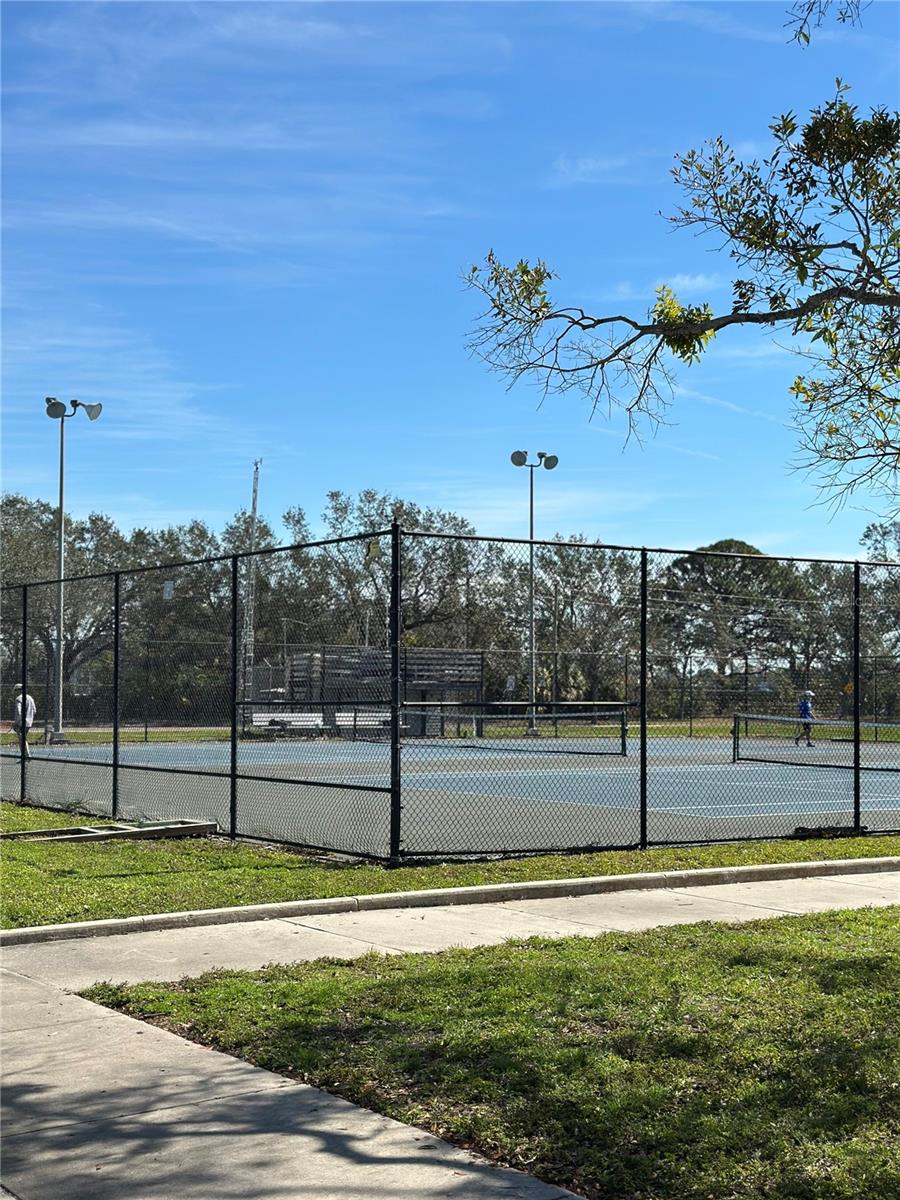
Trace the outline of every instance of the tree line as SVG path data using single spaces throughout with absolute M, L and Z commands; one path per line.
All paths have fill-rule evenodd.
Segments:
M 202 723 L 230 721 L 232 563 L 227 555 L 261 552 L 238 560 L 241 695 L 251 701 L 290 690 L 294 656 L 328 645 L 387 650 L 391 567 L 390 536 L 357 537 L 399 523 L 407 531 L 402 552 L 403 646 L 480 652 L 486 700 L 528 698 L 529 556 L 527 544 L 478 539 L 469 521 L 457 514 L 365 489 L 356 496 L 330 492 L 321 522 L 324 544 L 313 546 L 310 521 L 299 507 L 282 518 L 295 548 L 277 551 L 273 525 L 260 518 L 253 536 L 248 512 L 241 510 L 219 533 L 200 520 L 156 530 L 122 531 L 102 513 L 67 521 L 67 575 L 120 571 L 121 707 L 123 719 Z M 660 718 L 718 715 L 746 707 L 756 711 L 791 711 L 799 689 L 816 690 L 823 715 L 840 713 L 853 704 L 853 564 L 772 559 L 745 542 L 727 539 L 691 552 L 649 554 L 647 578 L 647 641 L 651 715 Z M 535 620 L 538 692 L 541 701 L 634 700 L 639 684 L 641 561 L 637 551 L 598 547 L 579 534 L 538 545 L 535 552 Z M 110 714 L 114 612 L 112 575 L 67 583 L 65 592 L 64 683 L 69 711 L 100 721 Z M 900 711 L 900 567 L 881 565 L 861 569 L 861 658 L 864 710 L 888 716 Z M 0 500 L 1 567 L 5 584 L 54 578 L 56 513 L 51 505 L 11 493 Z M 50 695 L 55 661 L 56 588 L 31 583 L 28 608 L 29 675 L 38 694 Z M 6 679 L 14 677 L 21 660 L 21 591 L 5 591 L 1 651 Z M 896 561 L 900 550 L 900 522 L 869 525 L 860 541 L 865 557 Z M 369 658 L 382 663 L 387 696 L 387 654 Z

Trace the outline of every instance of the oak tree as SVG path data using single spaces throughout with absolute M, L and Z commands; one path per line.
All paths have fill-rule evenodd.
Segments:
M 791 386 L 805 464 L 824 467 L 826 483 L 838 497 L 865 482 L 896 498 L 900 444 L 900 114 L 881 107 L 864 115 L 847 99 L 847 87 L 838 81 L 835 95 L 800 123 L 793 113 L 782 114 L 770 127 L 775 149 L 765 158 L 745 161 L 721 136 L 677 157 L 672 173 L 684 202 L 669 219 L 675 227 L 712 235 L 729 255 L 735 267 L 730 304 L 718 311 L 709 303 L 684 303 L 668 285 L 660 286 L 647 316 L 587 312 L 583 307 L 558 303 L 550 294 L 555 276 L 543 259 L 505 263 L 492 251 L 468 272 L 467 282 L 488 301 L 470 340 L 470 348 L 509 379 L 536 378 L 546 392 L 581 391 L 594 405 L 626 411 L 632 430 L 660 420 L 671 398 L 674 365 L 698 363 L 713 338 L 735 327 L 755 326 L 788 334 L 806 364 Z

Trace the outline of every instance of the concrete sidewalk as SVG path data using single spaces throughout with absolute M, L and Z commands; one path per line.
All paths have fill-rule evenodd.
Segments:
M 900 871 L 631 892 L 477 905 L 355 912 L 9 947 L 3 953 L 4 1086 L 3 1184 L 20 1200 L 241 1200 L 500 1200 L 552 1200 L 569 1194 L 509 1170 L 494 1167 L 431 1136 L 67 994 L 99 980 L 171 979 L 219 967 L 245 967 L 331 956 L 348 958 L 373 950 L 394 953 L 500 942 L 510 937 L 596 935 L 609 931 L 706 920 L 743 921 L 786 914 L 900 903 Z

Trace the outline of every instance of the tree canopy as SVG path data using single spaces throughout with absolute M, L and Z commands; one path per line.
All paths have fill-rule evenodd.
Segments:
M 303 510 L 293 508 L 284 518 L 297 546 L 241 559 L 238 577 L 243 680 L 258 698 L 290 687 L 292 664 L 335 647 L 352 647 L 382 668 L 386 688 L 390 571 L 389 537 L 368 536 L 398 519 L 409 533 L 402 540 L 402 646 L 478 655 L 486 700 L 526 700 L 529 674 L 529 557 L 527 543 L 478 539 L 464 517 L 366 489 L 358 495 L 330 494 L 321 522 L 338 543 L 315 542 Z M 661 718 L 728 714 L 749 703 L 768 711 L 792 711 L 798 687 L 814 686 L 824 713 L 846 709 L 853 648 L 853 567 L 847 563 L 797 562 L 765 556 L 748 543 L 727 538 L 697 551 L 649 553 L 648 661 L 652 713 Z M 103 514 L 67 523 L 71 571 L 121 570 L 121 711 L 123 722 L 150 720 L 226 725 L 231 663 L 231 567 L 228 561 L 178 563 L 194 557 L 246 551 L 249 541 L 248 515 L 242 511 L 219 534 L 200 520 L 160 530 L 123 533 Z M 640 639 L 641 555 L 633 550 L 597 546 L 578 535 L 537 545 L 535 556 L 537 683 L 540 700 L 614 700 L 636 696 Z M 108 576 L 66 585 L 64 679 L 67 711 L 75 717 L 109 722 L 112 701 L 113 583 Z M 872 565 L 862 569 L 862 642 L 866 712 L 900 713 L 900 569 Z M 12 494 L 0 503 L 4 580 L 52 578 L 56 513 L 45 503 Z M 29 671 L 42 717 L 50 713 L 55 644 L 56 587 L 29 586 Z M 6 592 L 0 659 L 15 679 L 21 651 L 21 594 Z M 871 557 L 898 560 L 900 523 L 868 526 L 862 541 Z M 267 552 L 275 540 L 270 524 L 260 518 L 254 544 Z M 253 573 L 252 653 L 243 626 Z
M 864 116 L 846 97 L 847 88 L 838 80 L 835 95 L 800 124 L 793 112 L 776 118 L 770 128 L 775 147 L 765 159 L 746 161 L 720 136 L 676 158 L 672 174 L 685 199 L 669 220 L 676 227 L 714 236 L 735 264 L 731 304 L 718 313 L 710 303 L 685 304 L 668 285 L 660 286 L 646 318 L 617 313 L 596 315 L 550 298 L 554 274 L 543 259 L 506 264 L 492 251 L 467 273 L 467 282 L 487 300 L 469 347 L 511 382 L 531 376 L 548 392 L 581 391 L 595 408 L 624 409 L 634 430 L 659 421 L 672 398 L 674 365 L 698 363 L 713 337 L 734 327 L 758 326 L 787 333 L 807 365 L 791 385 L 804 462 L 824 469 L 826 483 L 838 497 L 866 482 L 896 501 L 900 446 L 900 114 L 879 107 Z

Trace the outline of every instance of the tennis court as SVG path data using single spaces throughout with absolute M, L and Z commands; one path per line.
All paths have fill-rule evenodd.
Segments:
M 95 631 L 68 659 L 56 652 L 56 589 L 50 580 L 5 589 L 6 673 L 32 695 L 47 738 L 23 763 L 8 734 L 0 758 L 3 796 L 125 818 L 214 820 L 228 833 L 401 862 L 405 857 L 513 853 L 786 836 L 800 827 L 900 831 L 900 564 L 769 558 L 755 553 L 613 546 L 572 541 L 534 542 L 409 530 L 395 526 L 276 550 L 107 572 L 66 583 L 70 629 Z M 815 698 L 811 737 L 797 719 L 799 697 Z M 0 697 L 0 718 L 12 720 L 12 691 Z
M 401 749 L 403 845 L 406 854 L 457 854 L 634 844 L 640 840 L 640 746 L 636 730 L 629 731 L 623 748 L 615 737 L 596 735 L 553 737 L 420 737 L 404 739 Z M 737 762 L 734 737 L 647 737 L 647 837 L 650 842 L 678 842 L 789 835 L 798 827 L 850 826 L 854 814 L 853 745 L 816 729 L 812 748 L 763 728 L 757 737 L 742 724 Z M 373 853 L 381 851 L 389 830 L 391 746 L 385 737 L 285 738 L 239 740 L 236 763 L 242 834 L 348 849 L 363 837 Z M 214 819 L 227 828 L 231 745 L 224 741 L 122 743 L 119 766 L 120 814 L 134 817 Z M 113 746 L 74 744 L 36 748 L 28 765 L 30 788 L 60 806 L 93 786 L 96 811 L 107 811 Z M 900 829 L 900 743 L 885 729 L 878 740 L 860 744 L 862 823 L 872 830 Z M 5 776 L 18 761 L 4 754 Z

